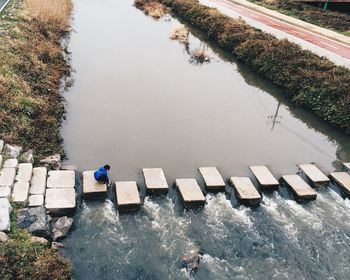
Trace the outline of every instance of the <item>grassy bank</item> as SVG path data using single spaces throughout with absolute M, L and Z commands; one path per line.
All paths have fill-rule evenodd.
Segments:
M 69 75 L 70 69 L 63 56 L 62 38 L 68 34 L 69 28 L 69 18 L 72 8 L 72 0 L 11 0 L 7 7 L 2 13 L 0 20 L 0 136 L 6 142 L 21 145 L 25 148 L 34 148 L 37 157 L 54 153 L 64 154 L 61 146 L 60 127 L 61 121 L 64 114 L 64 107 L 62 97 L 60 93 L 60 82 L 63 77 Z
M 345 13 L 338 12 L 329 10 L 324 10 L 321 8 L 309 5 L 291 0 L 249 0 L 249 1 L 280 12 L 282 13 L 325 28 L 331 29 L 344 34 L 350 36 L 350 15 Z
M 297 106 L 306 108 L 324 120 L 345 132 L 350 134 L 350 73 L 349 69 L 337 66 L 328 60 L 302 49 L 298 45 L 285 40 L 280 40 L 248 25 L 243 20 L 236 20 L 222 14 L 215 9 L 206 7 L 193 0 L 157 0 L 170 8 L 177 15 L 204 32 L 221 47 L 231 52 L 240 60 L 247 64 L 257 73 L 263 76 L 285 91 L 288 98 Z
M 31 241 L 31 235 L 26 231 L 18 229 L 16 222 L 16 216 L 13 211 L 11 218 L 11 232 L 7 235 L 10 239 L 9 241 L 2 243 L 0 241 L 0 279 L 5 280 L 35 280 L 66 280 L 73 279 L 73 272 L 71 263 L 57 252 L 49 248 L 45 245 Z

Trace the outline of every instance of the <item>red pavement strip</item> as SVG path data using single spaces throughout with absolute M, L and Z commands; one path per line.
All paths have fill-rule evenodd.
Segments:
M 209 0 L 212 2 L 229 9 L 241 15 L 263 24 L 284 32 L 293 36 L 301 39 L 338 55 L 347 59 L 350 59 L 350 47 L 332 40 L 316 34 L 305 30 L 301 28 L 288 24 L 281 21 L 252 10 L 233 3 L 229 1 L 225 0 Z

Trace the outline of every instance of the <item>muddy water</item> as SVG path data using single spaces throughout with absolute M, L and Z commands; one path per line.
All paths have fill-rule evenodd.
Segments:
M 223 52 L 196 30 L 192 30 L 188 47 L 169 39 L 170 34 L 179 21 L 170 17 L 157 21 L 153 20 L 134 8 L 130 0 L 75 0 L 74 28 L 69 45 L 76 83 L 65 96 L 67 101 L 67 118 L 62 131 L 69 163 L 74 164 L 81 170 L 93 169 L 106 162 L 112 166 L 111 175 L 112 180 L 137 180 L 143 193 L 144 187 L 140 169 L 144 167 L 162 167 L 171 186 L 175 178 L 194 177 L 202 184 L 197 170 L 199 166 L 216 165 L 225 178 L 235 175 L 250 175 L 247 166 L 261 163 L 269 165 L 276 175 L 296 172 L 296 163 L 315 162 L 326 172 L 339 168 L 339 160 L 350 160 L 350 138 L 331 128 L 304 110 L 295 108 L 285 100 L 283 93 Z M 75 229 L 66 241 L 67 247 L 65 252 L 73 261 L 77 279 L 297 279 L 347 279 L 349 272 L 349 259 L 350 219 L 348 215 L 350 204 L 331 189 L 320 191 L 318 201 L 304 205 L 297 205 L 285 190 L 265 195 L 261 207 L 253 210 L 237 205 L 234 195 L 227 194 L 207 195 L 207 204 L 202 211 L 183 211 L 173 188 L 167 198 L 144 198 L 143 210 L 133 215 L 119 215 L 112 202 L 113 194 L 104 202 L 83 202 L 78 208 Z M 195 245 L 203 251 L 201 270 L 193 274 L 181 268 L 180 256 Z M 211 58 L 211 63 L 200 65 L 190 64 L 190 52 L 203 45 Z

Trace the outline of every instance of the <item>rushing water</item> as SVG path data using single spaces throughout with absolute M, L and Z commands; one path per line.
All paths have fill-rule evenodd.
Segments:
M 304 110 L 295 108 L 285 100 L 283 93 L 239 63 L 208 40 L 199 30 L 191 29 L 189 47 L 169 39 L 170 33 L 180 22 L 170 17 L 156 21 L 134 8 L 130 0 L 75 0 L 74 31 L 71 36 L 70 47 L 75 83 L 66 96 L 67 120 L 62 130 L 69 163 L 74 164 L 81 170 L 94 169 L 107 161 L 112 167 L 111 174 L 112 180 L 137 180 L 142 192 L 143 202 L 141 212 L 121 216 L 115 209 L 113 191 L 109 192 L 107 201 L 81 201 L 77 210 L 74 230 L 66 240 L 65 254 L 73 260 L 76 279 L 314 279 L 349 279 L 350 203 L 332 189 L 318 190 L 318 200 L 305 204 L 297 204 L 283 188 L 276 192 L 263 195 L 261 206 L 253 209 L 238 205 L 230 187 L 226 187 L 227 193 L 207 194 L 205 208 L 198 211 L 184 211 L 173 187 L 167 197 L 144 197 L 144 184 L 140 170 L 144 167 L 162 167 L 171 186 L 175 178 L 194 177 L 203 185 L 197 170 L 198 166 L 217 166 L 225 179 L 234 175 L 252 176 L 246 167 L 251 164 L 267 164 L 277 176 L 287 173 L 296 173 L 296 163 L 315 162 L 326 172 L 339 168 L 339 161 L 350 160 L 350 138 L 325 124 Z M 181 256 L 196 246 L 203 252 L 200 269 L 195 274 L 181 267 Z M 201 65 L 190 64 L 190 51 L 204 46 L 211 57 L 211 62 Z

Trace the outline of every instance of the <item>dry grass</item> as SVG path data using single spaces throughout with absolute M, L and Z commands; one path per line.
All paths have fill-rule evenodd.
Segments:
M 210 62 L 210 58 L 208 54 L 206 52 L 204 48 L 195 48 L 191 53 L 191 57 L 190 61 L 195 64 L 202 64 L 206 62 Z
M 186 44 L 188 43 L 189 36 L 189 32 L 187 28 L 183 25 L 180 25 L 174 29 L 171 34 L 170 39 L 179 41 L 180 42 Z
M 70 15 L 72 11 L 73 5 L 71 0 L 25 0 L 25 4 L 30 16 L 37 18 L 41 21 L 52 24 L 52 23 L 58 25 L 62 28 L 68 28 L 69 24 Z
M 169 8 L 168 8 L 164 5 L 156 1 L 148 0 L 135 0 L 134 4 L 138 9 L 142 10 L 145 14 L 150 16 L 156 19 L 159 19 L 169 13 Z

